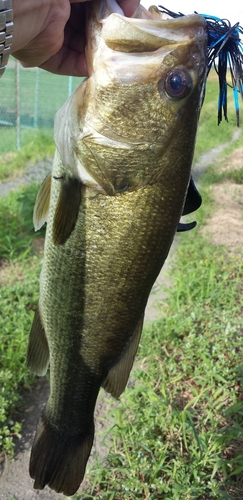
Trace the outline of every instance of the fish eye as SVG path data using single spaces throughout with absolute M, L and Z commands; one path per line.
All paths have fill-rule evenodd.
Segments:
M 178 68 L 175 68 L 169 72 L 164 79 L 159 82 L 158 89 L 161 96 L 161 91 L 165 91 L 168 96 L 173 99 L 181 99 L 185 97 L 190 91 L 192 87 L 192 79 L 188 73 Z

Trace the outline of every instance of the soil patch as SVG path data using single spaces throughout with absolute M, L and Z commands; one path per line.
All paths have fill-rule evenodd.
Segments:
M 237 170 L 243 168 L 243 147 L 242 147 L 235 150 L 228 156 L 224 166 L 223 166 L 221 170 L 222 172 L 232 170 L 232 169 Z
M 225 182 L 222 184 L 213 186 L 213 197 L 217 204 L 217 208 L 205 227 L 202 232 L 210 234 L 211 241 L 216 245 L 225 245 L 231 253 L 242 249 L 243 245 L 243 185 L 236 184 L 229 182 Z
M 237 184 L 231 181 L 226 181 L 221 184 L 216 184 L 212 186 L 213 197 L 216 207 L 215 211 L 203 229 L 203 233 L 208 233 L 213 244 L 218 245 L 223 245 L 227 247 L 230 253 L 237 253 L 237 251 L 242 251 L 243 243 L 243 184 Z M 224 163 L 217 162 L 216 167 L 220 173 L 221 172 L 240 169 L 243 168 L 243 148 L 238 148 L 229 155 Z

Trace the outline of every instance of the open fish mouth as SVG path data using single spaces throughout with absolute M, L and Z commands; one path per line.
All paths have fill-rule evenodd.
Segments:
M 135 52 L 153 51 L 163 46 L 180 42 L 182 38 L 189 39 L 196 35 L 195 29 L 199 37 L 205 29 L 205 21 L 200 15 L 196 14 L 175 18 L 164 18 L 157 8 L 153 6 L 148 11 L 140 5 L 133 17 L 129 18 L 125 17 L 123 12 L 120 8 L 121 12 L 111 11 L 109 16 L 105 19 L 101 21 L 103 25 L 103 37 L 107 45 L 114 50 L 122 50 L 125 52 L 137 51 Z M 135 18 L 138 11 L 143 17 Z M 115 0 L 108 3 L 112 6 L 116 4 Z
M 134 64 L 136 56 L 136 65 L 139 65 L 139 53 L 143 54 L 139 74 L 140 78 L 152 68 L 154 64 L 158 64 L 157 54 L 151 54 L 159 49 L 161 52 L 160 57 L 166 55 L 166 47 L 169 52 L 170 46 L 183 43 L 190 43 L 192 39 L 197 39 L 198 46 L 200 46 L 205 37 L 205 30 L 206 24 L 204 19 L 201 15 L 196 14 L 175 18 L 164 18 L 164 14 L 160 13 L 157 7 L 153 6 L 148 10 L 140 5 L 135 12 L 132 17 L 126 17 L 124 13 L 115 0 L 107 0 L 97 6 L 96 19 L 96 30 L 100 29 L 99 43 L 105 48 L 120 53 L 120 58 L 111 53 L 107 52 L 107 60 L 102 61 L 103 64 L 110 64 L 109 55 L 112 60 L 112 64 L 117 64 L 117 72 L 121 72 L 121 67 L 124 66 L 124 58 L 131 54 L 130 58 L 125 66 L 128 68 L 130 63 Z M 86 51 L 89 76 L 92 75 L 94 68 L 98 64 L 101 59 L 93 59 L 92 55 L 96 54 L 97 38 L 88 36 L 93 28 L 92 23 L 87 23 L 88 29 L 87 38 L 89 41 Z M 193 65 L 200 63 L 200 58 L 196 56 L 196 50 L 191 54 Z

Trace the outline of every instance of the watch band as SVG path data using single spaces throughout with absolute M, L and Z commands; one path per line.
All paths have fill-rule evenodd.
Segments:
M 12 4 L 12 0 L 0 0 L 0 77 L 1 77 L 6 67 L 9 58 L 10 52 L 10 48 L 12 43 L 13 35 L 13 17 Z

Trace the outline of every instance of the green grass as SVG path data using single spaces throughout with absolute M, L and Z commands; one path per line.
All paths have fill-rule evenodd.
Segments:
M 33 142 L 40 140 L 40 137 L 43 137 L 47 143 L 47 149 L 48 151 L 48 143 L 52 143 L 54 148 L 53 131 L 53 127 L 48 128 L 43 128 L 39 129 L 31 128 L 21 128 L 20 135 L 20 142 L 21 146 L 20 151 L 23 152 L 23 149 L 29 148 L 29 143 L 33 145 Z M 1 130 L 1 139 L 0 160 L 0 164 L 2 164 L 6 157 L 18 155 L 17 146 L 16 127 L 2 127 Z M 6 172 L 4 177 L 8 177 L 8 172 Z M 13 152 L 10 154 L 9 156 L 9 152 Z M 43 147 L 44 152 L 46 151 Z
M 168 292 L 168 300 L 165 308 L 161 310 L 161 319 L 143 331 L 139 357 L 133 375 L 133 388 L 127 388 L 122 397 L 120 407 L 114 412 L 114 422 L 111 432 L 113 442 L 104 465 L 97 461 L 89 475 L 90 489 L 82 495 L 76 495 L 74 499 L 98 498 L 102 500 L 125 500 L 149 499 L 178 500 L 242 499 L 243 459 L 242 451 L 243 441 L 243 390 L 242 337 L 243 325 L 242 310 L 243 306 L 242 291 L 243 268 L 242 254 L 229 256 L 223 247 L 215 248 L 200 232 L 201 227 L 213 208 L 208 192 L 208 183 L 203 190 L 204 204 L 197 218 L 199 225 L 197 229 L 181 237 L 175 263 L 171 275 L 174 286 Z
M 215 168 L 214 167 L 210 167 L 208 171 L 208 178 L 210 178 L 210 180 L 211 184 L 215 183 L 219 183 L 225 180 L 230 180 L 237 184 L 242 184 L 243 182 L 243 164 L 241 169 L 233 169 L 221 172 L 217 172 Z
M 81 82 L 83 78 L 72 78 L 72 88 L 69 90 L 69 77 L 52 74 L 43 70 L 34 68 L 27 69 L 20 66 L 19 69 L 19 84 L 18 84 L 21 124 L 32 125 L 37 120 L 37 126 L 43 126 L 43 122 L 50 120 L 52 124 L 56 112 L 64 103 L 68 97 L 70 90 L 74 90 Z M 7 68 L 0 82 L 1 104 L 0 120 L 4 120 L 10 114 L 12 122 L 15 111 L 16 73 L 12 62 Z
M 22 151 L 10 153 L 0 156 L 0 181 L 6 180 L 13 177 L 21 176 L 31 164 L 34 164 L 38 160 L 44 159 L 47 156 L 54 156 L 55 146 L 52 134 L 49 130 L 41 131 L 28 130 L 25 135 L 24 145 L 21 150 Z M 8 134 L 6 134 L 6 141 L 9 140 Z M 4 139 L 4 134 L 0 137 Z
M 69 94 L 81 83 L 82 78 L 70 78 L 66 76 L 55 75 L 37 68 L 25 69 L 19 65 L 19 80 L 17 85 L 16 76 L 15 61 L 12 57 L 4 74 L 4 78 L 0 79 L 0 92 L 1 96 L 0 111 L 0 132 L 1 136 L 0 147 L 0 155 L 4 155 L 10 151 L 17 151 L 18 145 L 16 127 L 17 115 L 20 123 L 20 148 L 24 147 L 36 135 L 37 129 L 41 133 L 52 137 L 53 133 L 54 116 L 57 111 L 64 103 L 67 99 Z
M 0 366 L 0 449 L 8 453 L 13 453 L 13 437 L 20 434 L 21 430 L 19 422 L 14 419 L 13 415 L 16 408 L 21 399 L 20 392 L 22 388 L 27 387 L 34 381 L 34 377 L 29 373 L 25 365 L 26 354 L 28 335 L 33 317 L 33 309 L 37 302 L 38 294 L 38 276 L 40 267 L 36 257 L 28 262 L 29 272 L 27 270 L 27 265 L 18 265 L 10 264 L 6 278 L 10 281 L 1 289 L 0 318 L 0 353 L 1 357 Z
M 0 199 L 0 280 L 1 287 L 0 308 L 0 449 L 8 453 L 13 453 L 13 437 L 20 434 L 20 425 L 12 416 L 20 400 L 21 388 L 29 386 L 35 379 L 27 369 L 25 365 L 27 342 L 33 316 L 33 310 L 37 303 L 38 297 L 38 281 L 41 264 L 41 259 L 36 250 L 37 246 L 37 239 L 43 238 L 45 232 L 34 233 L 32 219 L 33 206 L 38 186 L 32 186 L 9 194 L 9 196 Z
M 218 113 L 217 105 L 218 101 L 218 82 L 213 78 L 209 78 L 206 87 L 206 93 L 200 116 L 195 155 L 195 161 L 197 161 L 200 155 L 226 142 L 230 141 L 234 131 L 236 130 L 236 120 L 232 92 L 230 88 L 228 90 L 228 122 L 223 119 L 219 126 L 217 125 L 218 121 L 217 115 Z

